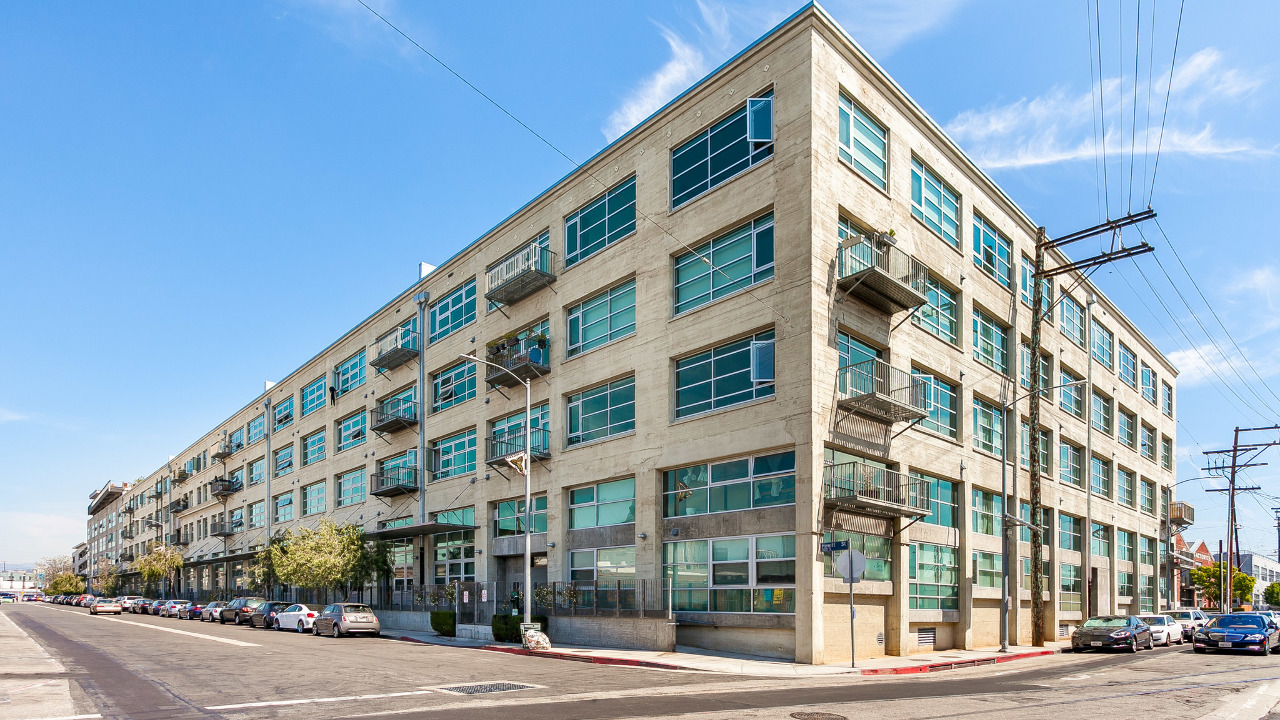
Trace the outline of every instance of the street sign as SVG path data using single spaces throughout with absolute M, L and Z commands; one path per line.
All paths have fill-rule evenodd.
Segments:
M 856 550 L 846 550 L 837 557 L 835 564 L 836 570 L 843 578 L 846 583 L 854 583 L 859 582 L 866 569 L 866 559 L 864 554 Z
M 828 553 L 836 551 L 844 551 L 849 549 L 849 541 L 846 540 L 842 541 L 824 542 L 820 544 L 820 551 L 823 553 Z

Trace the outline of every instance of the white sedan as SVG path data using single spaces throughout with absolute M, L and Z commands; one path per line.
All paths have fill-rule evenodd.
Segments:
M 1176 620 L 1166 615 L 1156 614 L 1154 615 L 1141 615 L 1137 617 L 1151 627 L 1153 643 L 1168 647 L 1175 642 L 1180 645 L 1184 642 L 1182 625 Z
M 300 633 L 310 632 L 315 619 L 323 610 L 324 606 L 313 604 L 295 604 L 287 607 L 282 612 L 278 613 L 273 626 L 275 630 L 294 629 Z
M 122 613 L 122 607 L 118 601 L 114 599 L 101 598 L 94 601 L 89 607 L 89 614 L 94 615 L 105 613 L 109 613 L 119 615 Z

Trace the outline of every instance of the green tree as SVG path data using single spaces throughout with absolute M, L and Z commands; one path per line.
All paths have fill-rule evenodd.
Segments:
M 182 554 L 175 547 L 159 544 L 149 549 L 151 550 L 134 562 L 133 566 L 140 574 L 145 584 L 151 585 L 163 579 L 169 580 L 169 587 L 173 588 L 173 580 L 177 573 L 183 566 L 184 562 Z
M 1220 584 L 1224 570 L 1222 563 L 1214 563 L 1210 565 L 1194 568 L 1190 572 L 1191 583 L 1197 587 L 1204 596 L 1212 602 L 1216 603 L 1220 601 Z M 1252 593 L 1255 582 L 1255 578 L 1233 568 L 1232 581 L 1232 600 L 1248 601 L 1252 598 Z
M 1280 582 L 1272 582 L 1264 590 L 1264 600 L 1268 606 L 1275 608 L 1280 607 Z
M 118 595 L 121 583 L 118 570 L 113 562 L 104 557 L 99 559 L 95 565 L 94 582 L 95 589 L 100 595 L 109 597 Z
M 336 590 L 345 594 L 356 587 L 361 587 L 375 576 L 390 574 L 389 551 L 384 547 L 369 547 L 362 527 L 349 524 L 340 526 L 325 518 L 314 528 L 303 528 L 296 532 L 285 536 L 279 544 L 268 547 L 265 559 L 281 582 L 314 590 Z
M 56 576 L 45 586 L 44 592 L 49 595 L 77 595 L 83 593 L 85 586 L 84 582 L 80 577 L 68 572 Z
M 250 585 L 255 591 L 273 594 L 274 586 L 282 582 L 277 567 L 293 536 L 291 531 L 287 530 L 282 533 L 276 533 L 259 552 L 255 557 L 255 562 L 249 573 Z

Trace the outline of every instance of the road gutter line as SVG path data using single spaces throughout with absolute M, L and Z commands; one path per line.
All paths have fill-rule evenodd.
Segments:
M 283 706 L 318 703 L 328 703 L 349 701 L 381 699 L 434 694 L 429 690 L 415 690 L 402 692 L 321 698 L 298 699 L 277 701 L 265 701 L 204 707 L 205 710 L 215 711 L 239 709 Z

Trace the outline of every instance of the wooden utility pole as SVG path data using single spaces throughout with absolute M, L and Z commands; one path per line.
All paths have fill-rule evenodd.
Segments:
M 1240 444 L 1241 433 L 1280 431 L 1280 425 L 1267 427 L 1234 429 L 1233 445 L 1230 449 L 1204 452 L 1205 455 L 1230 455 L 1230 465 L 1211 465 L 1203 470 L 1217 474 L 1227 471 L 1228 488 L 1209 489 L 1208 492 L 1226 492 L 1228 496 L 1228 517 L 1226 537 L 1226 550 L 1219 553 L 1219 564 L 1224 590 L 1220 595 L 1220 611 L 1225 614 L 1231 612 L 1234 572 L 1240 565 L 1240 551 L 1236 518 L 1235 499 L 1238 492 L 1260 490 L 1260 487 L 1238 487 L 1237 482 L 1237 473 L 1242 470 L 1268 464 L 1252 462 L 1267 448 L 1280 445 L 1280 441 Z M 1241 456 L 1248 453 L 1253 453 L 1242 461 Z

